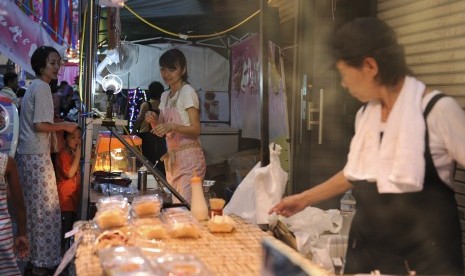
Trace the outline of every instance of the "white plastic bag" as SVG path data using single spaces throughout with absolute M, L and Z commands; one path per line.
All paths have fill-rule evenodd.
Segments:
M 281 153 L 281 146 L 274 143 L 269 145 L 270 157 L 270 164 L 265 167 L 257 169 L 255 182 L 256 202 L 256 224 L 268 224 L 268 220 L 269 216 L 268 211 L 282 199 L 288 179 L 288 173 L 283 170 L 281 166 L 279 157 Z
M 250 172 L 246 176 L 239 185 L 233 195 L 230 201 L 225 207 L 223 211 L 226 214 L 235 214 L 250 222 L 260 224 L 268 224 L 268 211 L 276 204 L 280 201 L 284 193 L 288 178 L 288 174 L 281 168 L 279 157 L 282 148 L 278 145 L 273 143 L 269 145 L 270 151 L 270 164 L 265 167 L 261 167 L 261 163 L 259 161 Z
M 250 222 L 255 223 L 256 221 L 255 195 L 255 185 L 254 187 L 255 171 L 261 166 L 259 161 L 250 172 L 246 176 L 241 182 L 236 189 L 232 197 L 228 203 L 223 210 L 223 213 L 226 215 L 234 214 Z
M 312 248 L 318 241 L 321 234 L 327 231 L 334 233 L 338 233 L 342 226 L 342 218 L 338 210 L 331 209 L 326 211 L 313 207 L 308 207 L 303 210 L 287 218 L 282 217 L 282 220 L 294 234 L 296 238 L 297 246 L 299 252 L 306 254 L 310 252 Z

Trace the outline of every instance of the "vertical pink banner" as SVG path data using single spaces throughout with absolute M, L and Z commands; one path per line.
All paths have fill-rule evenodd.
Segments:
M 260 139 L 260 116 L 259 89 L 259 79 L 260 59 L 261 55 L 259 51 L 259 35 L 255 35 L 235 45 L 231 49 L 231 61 L 232 65 L 231 82 L 231 126 L 237 128 L 242 129 L 242 137 Z

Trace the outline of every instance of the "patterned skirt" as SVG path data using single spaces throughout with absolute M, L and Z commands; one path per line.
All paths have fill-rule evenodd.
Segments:
M 16 158 L 18 167 L 20 180 L 22 186 L 26 208 L 27 218 L 27 232 L 31 248 L 29 256 L 29 260 L 34 266 L 51 268 L 56 266 L 60 263 L 61 257 L 61 216 L 55 174 L 51 159 L 49 154 L 23 155 L 17 153 Z

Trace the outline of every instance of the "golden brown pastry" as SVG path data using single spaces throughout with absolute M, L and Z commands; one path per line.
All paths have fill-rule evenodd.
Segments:
M 94 246 L 95 249 L 97 250 L 110 247 L 126 245 L 128 241 L 128 239 L 121 231 L 117 230 L 112 230 L 114 231 L 106 231 L 99 235 L 95 241 Z
M 125 226 L 127 223 L 127 217 L 123 211 L 118 209 L 114 210 L 105 210 L 97 213 L 95 219 L 96 222 L 100 229 L 104 230 L 121 227 Z
M 196 238 L 200 237 L 200 229 L 199 225 L 196 224 L 191 222 L 186 222 L 184 223 L 174 223 L 170 232 L 171 237 L 176 238 Z
M 141 202 L 133 203 L 133 204 L 132 208 L 135 216 L 138 217 L 149 217 L 158 216 L 160 213 L 161 205 L 159 201 L 139 201 Z
M 167 237 L 167 231 L 163 225 L 145 225 L 141 226 L 138 226 L 137 232 L 142 238 L 151 240 L 154 239 L 163 239 Z
M 226 215 L 222 216 L 215 216 L 209 220 L 207 225 L 210 232 L 215 233 L 226 233 L 231 232 L 235 229 L 235 224 L 234 220 L 230 217 Z

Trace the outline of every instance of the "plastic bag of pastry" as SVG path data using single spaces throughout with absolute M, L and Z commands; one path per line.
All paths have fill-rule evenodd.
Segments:
M 149 240 L 164 239 L 168 237 L 168 232 L 166 228 L 163 224 L 157 224 L 153 225 L 140 225 L 136 227 L 132 228 L 134 229 L 134 233 L 139 237 L 143 239 Z
M 200 237 L 201 233 L 200 226 L 198 222 L 187 209 L 182 208 L 168 208 L 163 213 L 163 219 L 167 226 L 168 231 L 171 237 L 176 238 L 196 238 Z M 171 211 L 170 209 L 175 209 Z
M 134 197 L 134 199 L 131 206 L 131 212 L 134 217 L 152 217 L 159 216 L 162 205 L 162 199 L 159 195 L 155 194 L 151 195 L 146 195 Z
M 163 210 L 163 216 L 173 216 L 182 215 L 180 216 L 187 214 L 185 213 L 189 213 L 189 210 L 185 207 L 175 207 L 171 208 L 167 208 Z
M 127 210 L 121 209 L 112 209 L 108 208 L 108 209 L 101 210 L 97 211 L 97 212 L 94 219 L 100 230 L 105 230 L 122 227 L 127 225 L 127 220 L 128 214 Z
M 209 271 L 201 261 L 193 255 L 187 254 L 167 254 L 156 259 L 156 261 L 150 259 L 150 263 L 154 265 L 158 265 L 165 275 L 175 275 L 198 276 L 206 276 L 211 275 Z
M 226 215 L 222 216 L 215 216 L 209 220 L 207 225 L 210 232 L 215 233 L 228 233 L 233 231 L 235 227 L 235 223 L 233 219 L 230 217 Z
M 166 225 L 162 222 L 161 218 L 157 217 L 141 218 L 136 218 L 132 217 L 130 220 L 130 225 L 132 229 L 132 236 L 139 240 L 155 240 L 164 239 L 168 237 L 168 233 Z
M 113 195 L 115 196 L 110 196 L 99 198 L 99 199 L 96 204 L 97 210 L 105 209 L 110 207 L 125 208 L 129 208 L 129 206 L 127 198 L 126 198 L 121 195 Z
M 110 196 L 112 197 L 101 198 L 97 203 L 97 211 L 94 220 L 100 229 L 103 230 L 111 229 L 126 226 L 129 212 L 129 205 L 126 198 L 119 196 Z
M 139 248 L 135 247 L 127 247 L 121 246 L 101 250 L 100 249 L 98 253 L 102 268 L 106 276 L 107 275 L 117 276 L 122 275 L 135 275 L 139 276 L 150 275 L 160 275 L 160 271 L 157 270 L 157 267 L 153 267 L 144 257 L 142 253 Z
M 113 247 L 126 245 L 128 242 L 128 236 L 119 230 L 108 230 L 110 231 L 105 231 L 99 235 L 96 239 L 94 243 L 94 249 L 97 251 L 108 248 Z
M 201 236 L 201 232 L 200 227 L 197 222 L 177 222 L 170 224 L 170 225 L 168 229 L 169 233 L 172 238 L 198 238 Z

